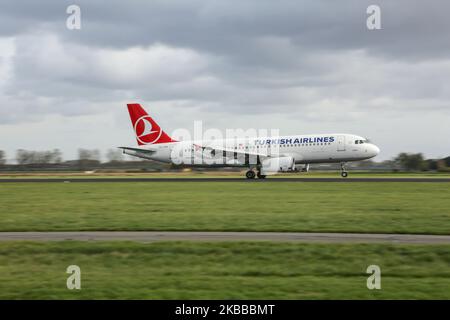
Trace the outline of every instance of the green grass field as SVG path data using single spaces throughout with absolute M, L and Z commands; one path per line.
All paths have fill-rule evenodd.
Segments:
M 147 244 L 128 242 L 81 242 L 63 241 L 38 243 L 26 242 L 0 242 L 0 299 L 291 299 L 450 299 L 450 249 L 448 245 L 349 244 L 321 244 L 254 242 L 160 242 Z M 73 183 L 0 183 L 0 231 L 157 230 L 274 231 L 400 233 L 450 234 L 450 183 L 304 183 L 294 182 L 272 183 L 243 182 Z M 66 267 L 74 263 L 82 268 L 82 291 L 71 291 L 66 288 Z M 380 265 L 382 273 L 382 290 L 367 290 L 365 269 L 372 264 Z
M 244 182 L 211 182 L 205 183 L 191 182 L 175 183 L 171 182 L 145 183 L 74 183 L 0 184 L 0 231 L 105 230 L 188 230 L 285 231 L 357 232 L 450 234 L 450 184 L 446 183 L 287 183 L 250 183 Z
M 439 246 L 360 244 L 309 244 L 249 242 L 221 243 L 201 243 L 195 242 L 142 244 L 127 242 L 101 243 L 71 242 L 39 243 L 12 242 L 0 244 L 0 299 L 228 299 L 450 299 L 450 252 L 447 246 Z M 81 291 L 66 289 L 66 267 L 73 264 L 81 267 Z M 381 290 L 368 290 L 366 286 L 367 277 L 366 268 L 373 263 L 381 267 Z
M 10 173 L 6 172 L 0 173 L 0 179 L 25 178 L 33 178 L 37 179 L 46 178 L 65 178 L 69 179 L 86 178 L 167 178 L 238 178 L 245 178 L 245 170 L 238 172 L 216 171 L 194 171 L 176 172 L 172 171 L 164 172 L 109 172 L 91 172 L 87 173 L 78 171 L 76 172 L 16 172 Z M 378 171 L 354 171 L 350 170 L 349 177 L 352 178 L 440 178 L 450 178 L 450 173 L 440 172 L 394 172 Z M 311 171 L 307 173 L 280 173 L 270 177 L 270 179 L 285 178 L 340 178 L 339 170 L 332 171 Z

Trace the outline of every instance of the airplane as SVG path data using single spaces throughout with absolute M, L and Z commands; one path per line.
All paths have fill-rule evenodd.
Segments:
M 347 162 L 364 160 L 372 158 L 379 154 L 380 149 L 366 138 L 357 135 L 336 133 L 325 134 L 294 135 L 274 137 L 262 137 L 208 140 L 177 141 L 168 135 L 139 104 L 130 102 L 127 106 L 138 147 L 119 147 L 125 154 L 140 158 L 153 160 L 161 162 L 187 166 L 208 167 L 243 167 L 248 168 L 245 175 L 247 179 L 262 178 L 282 172 L 308 172 L 310 163 L 341 163 L 341 175 L 344 179 L 349 175 L 345 166 Z M 298 165 L 303 165 L 300 171 Z

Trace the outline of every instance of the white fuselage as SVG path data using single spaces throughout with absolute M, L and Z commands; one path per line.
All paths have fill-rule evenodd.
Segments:
M 246 154 L 270 157 L 292 157 L 296 164 L 323 163 L 339 163 L 369 159 L 379 154 L 379 148 L 362 137 L 350 134 L 312 134 L 310 135 L 297 135 L 276 137 L 237 139 L 201 141 L 184 141 L 149 145 L 149 149 L 155 151 L 150 155 L 145 155 L 144 158 L 169 163 L 197 166 L 249 166 L 248 159 L 236 155 Z M 212 157 L 217 160 L 221 159 L 224 161 L 211 161 Z M 143 150 L 147 146 L 141 146 Z M 131 154 L 137 156 L 140 154 Z

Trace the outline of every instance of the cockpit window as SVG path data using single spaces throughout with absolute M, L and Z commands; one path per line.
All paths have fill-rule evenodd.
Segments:
M 362 140 L 355 140 L 355 144 L 362 144 L 370 142 L 366 139 Z

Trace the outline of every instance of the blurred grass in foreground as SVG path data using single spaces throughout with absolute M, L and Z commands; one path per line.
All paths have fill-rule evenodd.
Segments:
M 5 242 L 0 244 L 0 299 L 227 299 L 450 299 L 450 246 L 432 245 L 340 244 L 314 244 L 250 242 L 205 243 L 199 242 L 160 242 L 148 244 L 125 242 L 61 242 L 45 243 Z M 81 266 L 81 291 L 66 289 L 66 267 L 73 264 Z M 381 290 L 368 290 L 366 286 L 366 267 L 373 264 L 379 265 L 381 269 Z
M 355 232 L 376 233 L 409 233 L 450 234 L 450 183 L 359 183 L 308 183 L 294 182 L 272 183 L 250 183 L 244 182 L 173 182 L 139 183 L 16 183 L 0 184 L 0 231 L 30 231 L 135 230 L 258 231 Z

